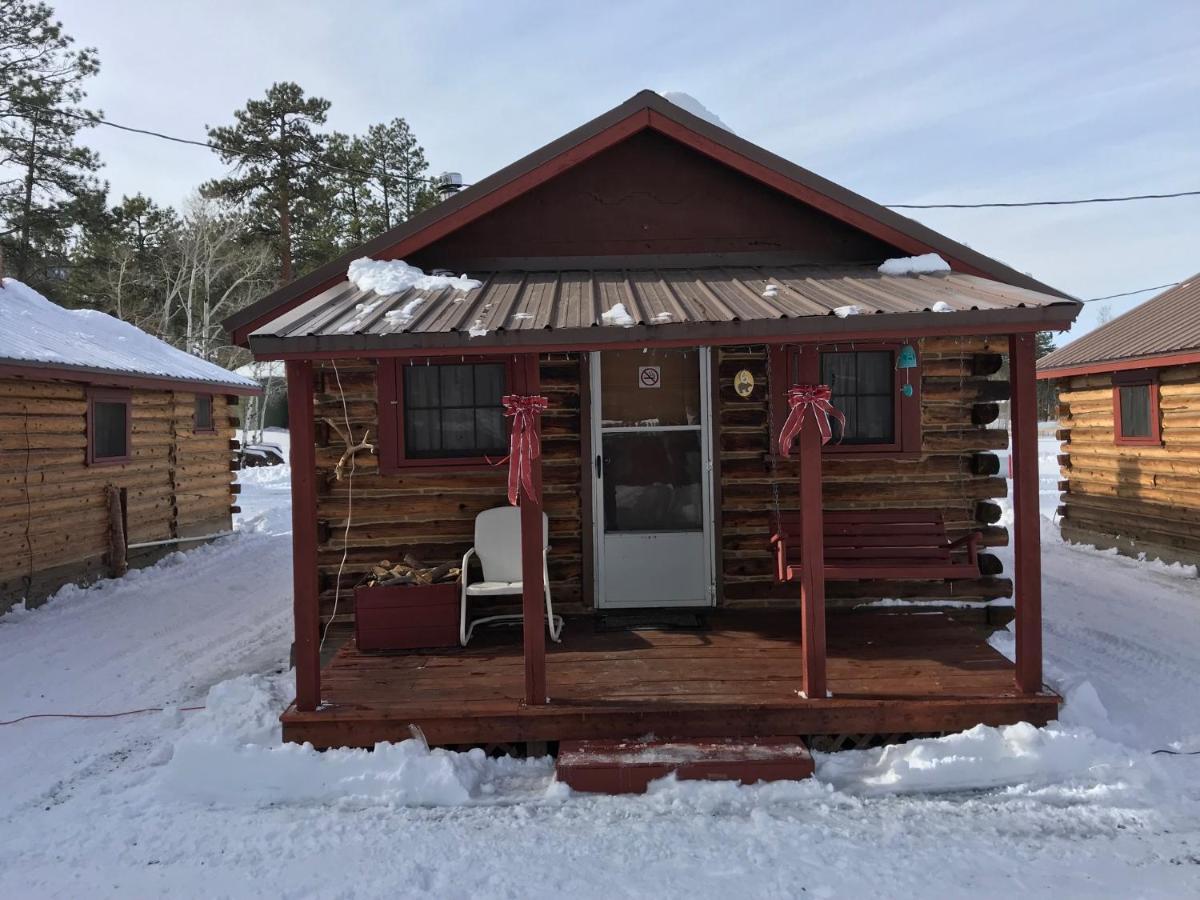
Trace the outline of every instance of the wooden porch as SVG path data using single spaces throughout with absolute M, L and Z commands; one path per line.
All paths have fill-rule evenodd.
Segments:
M 320 673 L 321 708 L 303 712 L 293 705 L 282 715 L 284 739 L 327 747 L 372 747 L 377 741 L 406 740 L 415 724 L 434 745 L 474 745 L 636 737 L 650 733 L 660 737 L 696 737 L 890 735 L 949 732 L 979 724 L 1044 723 L 1056 717 L 1060 698 L 1052 692 L 1021 693 L 1015 685 L 1013 664 L 989 646 L 981 631 L 941 613 L 870 611 L 830 614 L 827 627 L 828 699 L 801 698 L 803 661 L 799 610 L 712 610 L 703 630 L 600 630 L 588 616 L 568 620 L 561 644 L 548 644 L 546 658 L 547 704 L 525 704 L 526 674 L 520 628 L 484 629 L 468 648 L 384 654 L 360 653 L 350 641 Z

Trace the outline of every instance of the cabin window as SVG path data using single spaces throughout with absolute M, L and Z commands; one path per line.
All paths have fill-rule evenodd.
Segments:
M 89 465 L 123 462 L 130 458 L 131 433 L 131 398 L 128 392 L 93 390 L 88 394 L 87 427 L 87 461 Z
M 827 345 L 810 349 L 791 348 L 789 352 L 772 351 L 772 378 L 783 383 L 777 390 L 772 388 L 773 434 L 777 437 L 787 414 L 785 395 L 788 385 L 803 383 L 801 353 L 819 353 L 819 380 L 831 388 L 831 402 L 846 418 L 845 430 L 834 418 L 830 419 L 834 439 L 824 447 L 824 453 L 885 454 L 915 454 L 921 451 L 921 372 L 919 355 L 903 349 L 908 345 L 898 342 L 856 342 L 853 347 Z M 915 357 L 915 365 L 902 369 L 897 367 L 902 352 L 911 359 Z
M 194 432 L 215 432 L 213 414 L 213 397 L 209 394 L 196 394 L 194 409 Z
M 821 353 L 821 382 L 831 387 L 833 405 L 842 412 L 846 420 L 844 429 L 836 419 L 831 420 L 834 440 L 844 445 L 894 444 L 896 431 L 896 397 L 894 353 L 889 350 L 864 351 L 825 351 Z
M 1139 373 L 1127 374 L 1118 373 L 1114 380 L 1113 392 L 1115 444 L 1161 444 L 1161 437 L 1159 420 L 1157 379 L 1154 374 Z
M 409 364 L 385 360 L 380 367 L 380 404 L 381 434 L 385 436 L 380 455 L 383 469 L 438 465 L 462 466 L 487 464 L 488 460 L 502 458 L 508 451 L 508 427 L 501 402 L 511 383 L 510 365 L 506 360 L 487 359 L 468 362 L 437 362 Z

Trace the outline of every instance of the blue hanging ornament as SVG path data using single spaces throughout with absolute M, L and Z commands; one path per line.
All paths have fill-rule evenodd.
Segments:
M 901 388 L 901 395 L 907 398 L 913 396 L 913 385 L 906 383 Z
M 917 367 L 917 357 L 916 352 L 913 346 L 909 344 L 905 344 L 900 349 L 897 360 L 897 369 L 912 369 Z

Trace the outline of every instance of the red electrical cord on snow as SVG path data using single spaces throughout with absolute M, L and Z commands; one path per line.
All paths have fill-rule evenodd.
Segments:
M 27 720 L 47 718 L 92 719 L 107 719 L 151 712 L 162 712 L 164 707 L 152 707 L 107 714 L 85 714 L 71 713 L 49 714 L 30 714 L 12 720 L 0 721 L 0 726 L 14 725 Z M 202 706 L 179 707 L 177 711 L 196 711 L 206 708 Z

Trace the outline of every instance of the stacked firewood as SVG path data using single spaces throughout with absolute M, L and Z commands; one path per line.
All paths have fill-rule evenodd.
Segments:
M 425 585 L 451 583 L 458 580 L 461 568 L 445 564 L 430 567 L 406 552 L 399 563 L 394 563 L 387 559 L 381 560 L 361 582 L 358 586 Z

